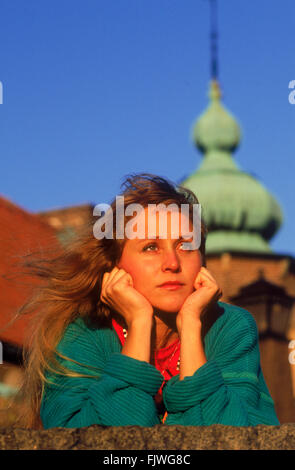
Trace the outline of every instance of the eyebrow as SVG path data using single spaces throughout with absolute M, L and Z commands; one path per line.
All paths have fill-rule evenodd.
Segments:
M 143 243 L 148 241 L 165 240 L 168 238 L 164 238 L 164 239 L 157 236 L 154 238 L 136 239 L 135 239 L 137 242 L 137 244 Z M 183 236 L 176 238 L 171 239 L 175 241 L 182 240 L 187 241 L 191 239 L 194 236 L 190 235 L 189 237 L 185 238 Z

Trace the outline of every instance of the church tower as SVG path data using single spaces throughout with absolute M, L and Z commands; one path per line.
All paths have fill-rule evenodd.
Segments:
M 202 213 L 208 228 L 208 234 L 206 246 L 207 253 L 221 253 L 230 251 L 250 253 L 272 253 L 269 242 L 282 223 L 283 219 L 281 208 L 276 200 L 263 185 L 255 177 L 239 168 L 231 155 L 239 146 L 241 135 L 240 127 L 234 117 L 224 106 L 221 101 L 221 91 L 217 78 L 212 78 L 210 85 L 209 95 L 210 101 L 208 107 L 195 124 L 193 128 L 193 139 L 196 146 L 203 154 L 203 160 L 199 168 L 185 180 L 180 183 L 196 193 L 202 208 Z
M 217 17 L 216 0 L 210 0 L 211 11 L 211 49 L 209 99 L 207 108 L 193 125 L 192 136 L 194 144 L 202 154 L 202 161 L 198 169 L 178 184 L 193 191 L 201 204 L 203 218 L 207 226 L 208 232 L 206 243 L 206 259 L 207 267 L 216 279 L 223 292 L 222 301 L 238 305 L 248 310 L 254 316 L 258 328 L 262 370 L 275 405 L 280 423 L 295 421 L 295 367 L 288 359 L 292 342 L 295 337 L 295 260 L 292 256 L 274 253 L 269 243 L 280 227 L 283 221 L 282 209 L 276 199 L 258 179 L 238 166 L 232 154 L 238 149 L 241 139 L 241 129 L 235 117 L 227 110 L 222 101 L 222 94 L 218 76 L 217 37 Z

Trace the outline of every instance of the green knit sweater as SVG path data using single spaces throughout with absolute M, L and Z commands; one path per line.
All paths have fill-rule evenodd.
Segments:
M 122 347 L 116 332 L 110 328 L 101 329 L 88 327 L 82 319 L 78 318 L 67 327 L 57 349 L 65 358 L 57 357 L 58 361 L 72 371 L 85 374 L 89 377 L 66 376 L 47 371 L 46 376 L 50 383 L 46 382 L 41 404 L 40 414 L 44 428 L 61 427 L 73 428 L 98 424 L 108 426 L 119 426 L 136 425 L 149 427 L 161 423 L 154 400 L 155 396 L 163 381 L 163 376 L 153 365 L 121 354 Z M 247 310 L 221 302 L 217 302 L 223 311 L 205 335 L 204 343 L 207 362 L 192 375 L 179 380 L 179 375 L 172 377 L 163 388 L 163 401 L 168 414 L 164 425 L 210 425 L 215 423 L 238 426 L 251 426 L 260 424 L 279 425 L 274 406 L 261 370 L 257 328 L 254 318 Z

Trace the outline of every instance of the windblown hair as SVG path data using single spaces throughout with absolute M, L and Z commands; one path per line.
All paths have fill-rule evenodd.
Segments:
M 59 364 L 56 356 L 61 356 L 56 350 L 58 344 L 62 337 L 67 326 L 78 317 L 82 317 L 87 322 L 96 328 L 111 328 L 111 319 L 114 312 L 100 300 L 102 279 L 105 272 L 110 272 L 120 260 L 126 239 L 116 239 L 116 198 L 111 203 L 113 214 L 113 238 L 95 239 L 92 220 L 73 241 L 69 242 L 62 253 L 52 258 L 44 257 L 43 258 L 26 255 L 22 262 L 22 266 L 26 268 L 26 273 L 39 277 L 44 282 L 38 288 L 31 299 L 19 309 L 18 315 L 33 314 L 23 351 L 24 377 L 21 394 L 26 403 L 25 414 L 22 418 L 27 428 L 42 428 L 40 417 L 40 407 L 46 381 L 46 371 L 52 371 L 70 376 L 80 376 L 78 374 L 66 369 Z M 189 204 L 190 209 L 199 202 L 193 192 L 180 186 L 175 185 L 166 179 L 149 173 L 127 175 L 121 187 L 124 198 L 124 209 L 130 203 L 138 203 L 145 207 L 149 204 L 167 204 L 175 203 L 180 209 L 182 204 Z M 202 219 L 200 252 L 205 267 L 205 242 L 207 231 Z M 131 216 L 126 216 L 124 211 L 124 227 Z

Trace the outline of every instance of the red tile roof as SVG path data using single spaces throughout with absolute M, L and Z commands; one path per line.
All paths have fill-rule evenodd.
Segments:
M 55 230 L 46 223 L 42 221 L 38 215 L 32 214 L 0 195 L 0 340 L 6 341 L 21 346 L 23 342 L 26 327 L 29 317 L 22 317 L 9 326 L 7 326 L 17 310 L 29 297 L 40 281 L 36 278 L 23 274 L 19 264 L 22 256 L 29 253 L 39 251 L 43 254 L 50 249 L 52 254 L 60 251 L 61 247 L 55 234 Z

